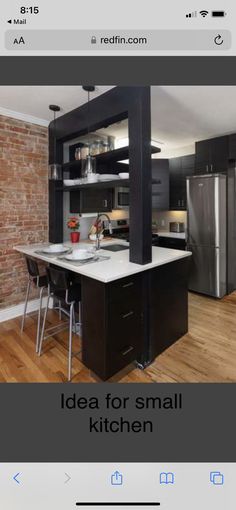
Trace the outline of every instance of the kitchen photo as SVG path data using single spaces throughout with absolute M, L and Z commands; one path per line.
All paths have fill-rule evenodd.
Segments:
M 106 86 L 83 84 L 79 86 L 0 86 L 0 382 L 36 383 L 51 382 L 93 383 L 106 381 L 131 383 L 236 382 L 236 86 Z

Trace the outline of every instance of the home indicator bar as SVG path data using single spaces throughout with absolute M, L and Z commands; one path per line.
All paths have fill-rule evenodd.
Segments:
M 117 506 L 115 507 L 123 506 L 127 506 L 131 507 L 135 506 L 142 507 L 160 506 L 160 503 L 158 502 L 142 502 L 144 503 L 136 502 L 100 502 L 96 503 L 84 502 L 82 503 L 78 502 L 77 501 L 76 506 L 83 506 L 81 507 L 88 506 L 95 506 L 93 507 L 100 506 Z

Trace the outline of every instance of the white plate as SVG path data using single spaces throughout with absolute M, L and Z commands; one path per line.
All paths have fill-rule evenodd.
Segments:
M 129 173 L 122 172 L 124 173 L 120 173 L 118 174 L 121 179 L 129 179 Z
M 92 252 L 87 250 L 80 249 L 78 250 L 74 250 L 72 253 L 65 255 L 65 259 L 72 261 L 83 261 L 92 259 L 95 257 L 95 253 Z
M 64 179 L 63 182 L 65 186 L 71 186 L 75 184 L 74 180 L 72 179 Z
M 109 181 L 118 180 L 120 179 L 118 175 L 114 174 L 102 174 L 99 176 L 99 180 L 102 181 Z
M 70 249 L 61 244 L 55 244 L 53 245 L 49 245 L 49 246 L 42 249 L 42 252 L 50 254 L 55 253 L 62 253 L 69 250 Z

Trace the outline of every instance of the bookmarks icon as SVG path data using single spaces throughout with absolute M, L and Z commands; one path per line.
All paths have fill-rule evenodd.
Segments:
M 174 484 L 175 482 L 175 478 L 174 473 L 170 472 L 164 472 L 160 473 L 160 484 Z

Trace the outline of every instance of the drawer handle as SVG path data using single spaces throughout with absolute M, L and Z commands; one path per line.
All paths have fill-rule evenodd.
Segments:
M 135 312 L 131 311 L 127 313 L 122 316 L 123 319 L 127 318 L 133 315 L 134 313 Z
M 134 347 L 133 346 L 129 346 L 126 350 L 122 352 L 123 357 L 124 356 L 128 354 L 129 353 L 134 350 Z
M 132 286 L 135 284 L 132 282 L 125 284 L 121 287 L 123 288 L 127 288 Z

